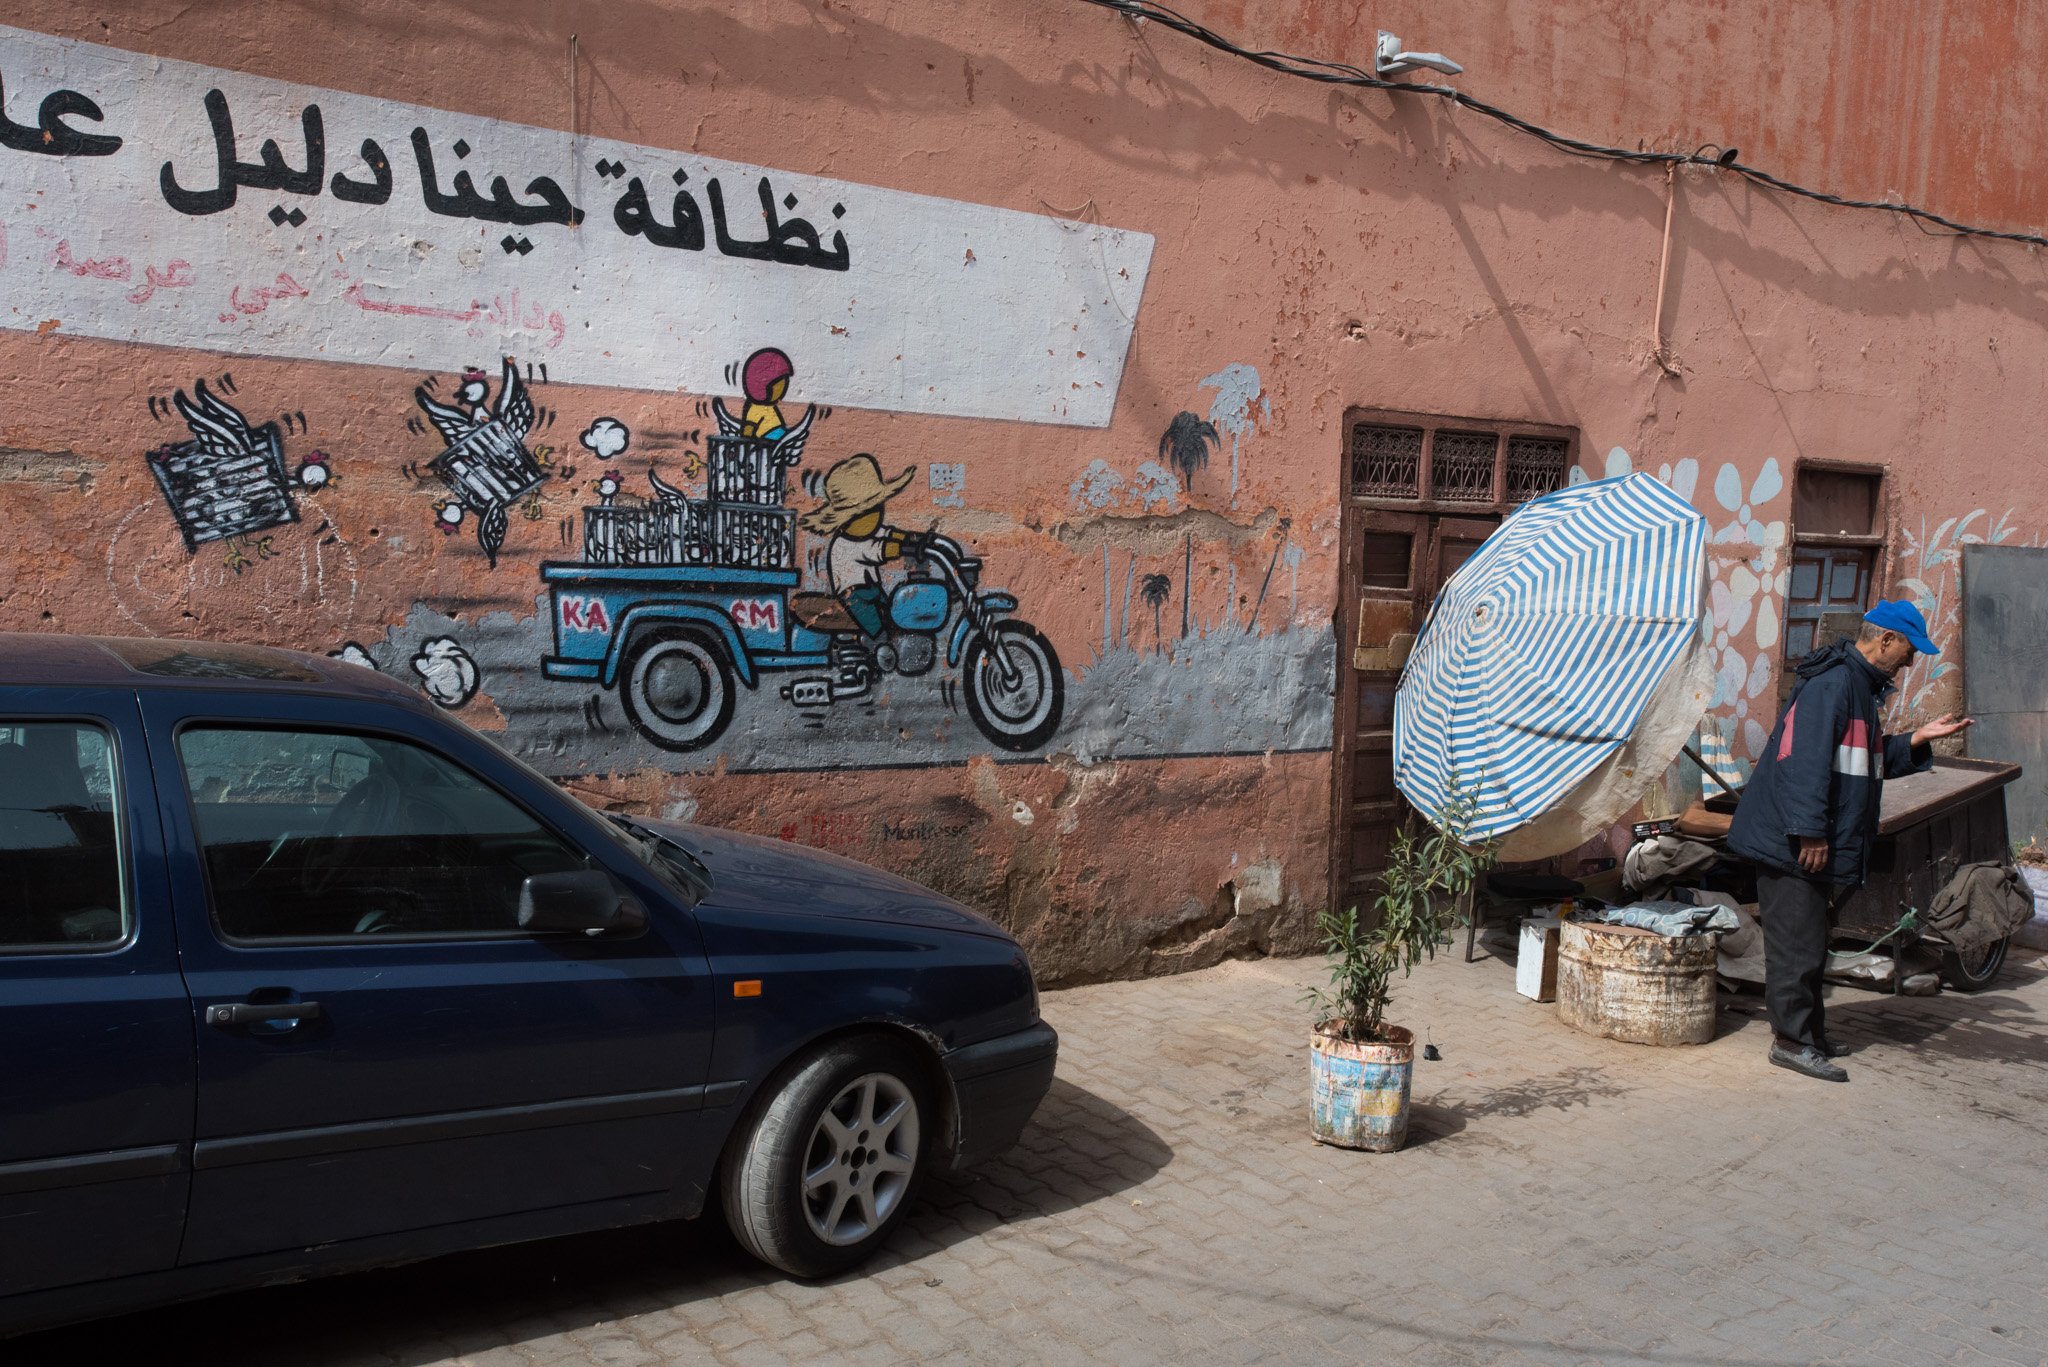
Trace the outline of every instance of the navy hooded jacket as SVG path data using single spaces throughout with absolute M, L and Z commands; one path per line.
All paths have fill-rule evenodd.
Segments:
M 1829 863 L 1819 878 L 1852 887 L 1863 881 L 1868 843 L 1878 830 L 1881 786 L 1885 775 L 1916 772 L 1932 766 L 1932 747 L 1914 747 L 1908 737 L 1886 737 L 1880 729 L 1879 700 L 1892 689 L 1889 681 L 1846 639 L 1801 661 L 1796 669 L 1803 680 L 1778 722 L 1739 801 L 1728 838 L 1730 851 L 1779 872 L 1800 873 L 1795 837 L 1821 838 L 1830 844 Z

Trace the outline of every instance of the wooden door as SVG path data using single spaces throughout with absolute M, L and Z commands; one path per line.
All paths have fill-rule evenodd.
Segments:
M 1439 517 L 1431 519 L 1431 549 L 1428 575 L 1424 590 L 1425 606 L 1432 604 L 1442 588 L 1498 526 L 1498 520 L 1489 518 L 1457 518 Z
M 1342 553 L 1333 845 L 1332 892 L 1335 906 L 1367 906 L 1375 892 L 1374 877 L 1384 867 L 1394 832 L 1409 812 L 1393 781 L 1393 699 L 1409 649 L 1440 589 L 1498 525 L 1493 519 L 1433 517 L 1426 514 L 1346 507 Z

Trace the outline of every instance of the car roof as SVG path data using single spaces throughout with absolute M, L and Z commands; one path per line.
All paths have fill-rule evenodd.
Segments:
M 94 637 L 59 633 L 0 633 L 0 686 L 219 689 L 313 693 L 421 704 L 416 691 L 374 669 L 305 652 L 258 645 L 165 638 Z

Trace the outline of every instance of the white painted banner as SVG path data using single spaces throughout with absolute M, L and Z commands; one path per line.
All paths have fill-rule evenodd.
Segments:
M 226 352 L 449 370 L 515 356 L 566 382 L 705 394 L 731 393 L 730 366 L 761 346 L 780 346 L 796 363 L 793 398 L 877 409 L 1101 427 L 1109 424 L 1154 245 L 1151 235 L 780 171 L 309 87 L 0 27 L 0 324 Z

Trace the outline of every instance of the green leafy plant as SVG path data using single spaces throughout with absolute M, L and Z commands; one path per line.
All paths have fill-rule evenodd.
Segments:
M 1415 965 L 1450 944 L 1452 932 L 1463 927 L 1467 895 L 1497 855 L 1492 843 L 1472 843 L 1466 838 L 1472 822 L 1473 802 L 1453 788 L 1452 799 L 1426 833 L 1397 829 L 1369 919 L 1361 919 L 1359 907 L 1324 909 L 1317 920 L 1331 981 L 1328 989 L 1310 988 L 1303 998 L 1316 1009 L 1318 1027 L 1350 1042 L 1373 1042 L 1385 1038 L 1385 1017 L 1395 975 L 1407 977 Z

